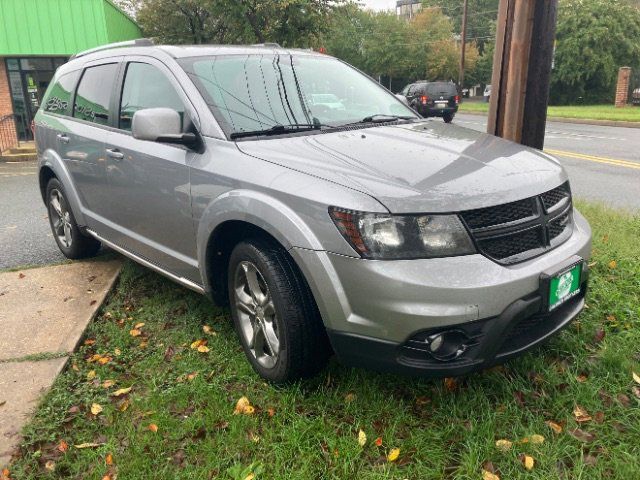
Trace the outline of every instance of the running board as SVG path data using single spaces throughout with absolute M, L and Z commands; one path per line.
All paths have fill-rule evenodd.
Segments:
M 167 271 L 147 260 L 135 254 L 128 251 L 114 243 L 102 237 L 95 232 L 87 228 L 85 231 L 110 248 L 116 251 L 142 265 L 149 268 L 183 286 L 201 294 L 205 294 L 205 291 L 203 287 L 183 277 L 179 277 Z

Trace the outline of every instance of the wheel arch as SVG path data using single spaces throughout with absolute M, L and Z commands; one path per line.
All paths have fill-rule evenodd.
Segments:
M 275 243 L 287 251 L 294 247 L 299 247 L 317 250 L 323 249 L 320 242 L 302 219 L 288 207 L 275 198 L 255 192 L 235 191 L 226 194 L 212 202 L 205 211 L 199 222 L 198 231 L 198 256 L 205 289 L 213 298 L 216 303 L 224 305 L 228 302 L 226 281 L 229 256 L 234 247 L 241 241 L 248 238 L 260 238 Z M 302 270 L 292 257 L 292 261 L 304 279 Z
M 82 226 L 86 225 L 81 202 L 78 193 L 73 184 L 72 179 L 61 158 L 54 151 L 49 149 L 44 152 L 39 160 L 39 185 L 43 201 L 46 203 L 46 188 L 48 183 L 52 178 L 56 178 L 63 186 L 66 198 L 72 210 L 74 216 L 78 225 Z

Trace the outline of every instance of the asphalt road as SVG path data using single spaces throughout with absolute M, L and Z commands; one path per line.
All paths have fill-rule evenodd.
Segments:
M 548 124 L 545 150 L 559 158 L 568 170 L 575 197 L 599 201 L 614 207 L 640 212 L 640 129 L 581 125 L 552 122 Z M 49 264 L 64 260 L 55 243 L 48 224 L 46 209 L 41 199 L 37 181 L 37 168 L 35 162 L 15 163 L 0 163 L 0 270 L 19 266 Z M 459 125 L 481 131 L 485 131 L 486 117 L 461 114 L 453 121 Z
M 47 212 L 40 195 L 37 179 L 37 167 L 35 162 L 7 163 L 0 163 L 0 269 L 12 268 L 17 266 L 38 265 L 59 262 L 65 259 L 59 251 L 51 233 L 47 217 Z
M 638 212 L 640 208 L 640 129 L 620 127 L 611 127 L 553 122 L 548 122 L 545 139 L 545 150 L 559 159 L 568 171 L 574 195 L 579 198 L 597 201 L 615 208 Z M 486 131 L 487 116 L 458 114 L 453 123 L 479 131 Z

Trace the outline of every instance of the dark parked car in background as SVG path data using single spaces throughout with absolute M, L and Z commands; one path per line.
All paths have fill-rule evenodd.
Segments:
M 407 86 L 401 93 L 406 97 L 409 105 L 423 117 L 442 117 L 446 123 L 450 123 L 453 119 L 458 110 L 458 106 L 460 99 L 456 86 L 451 82 L 417 82 Z

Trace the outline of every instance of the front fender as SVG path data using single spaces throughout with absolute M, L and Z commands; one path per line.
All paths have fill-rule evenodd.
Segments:
M 227 221 L 243 221 L 254 225 L 266 231 L 275 238 L 288 250 L 295 246 L 312 250 L 322 250 L 323 248 L 319 240 L 298 214 L 280 200 L 259 192 L 239 189 L 227 192 L 211 202 L 204 211 L 199 222 L 197 235 L 198 255 L 200 262 L 204 262 L 208 240 L 217 227 Z
M 53 149 L 45 149 L 38 159 L 39 173 L 39 179 L 42 179 L 42 171 L 45 167 L 51 169 L 56 177 L 62 184 L 65 192 L 66 198 L 70 206 L 77 224 L 84 227 L 86 223 L 80 198 L 72 180 L 71 176 L 62 159 Z M 41 185 L 43 192 L 47 185 Z M 47 201 L 43 194 L 43 201 Z

